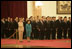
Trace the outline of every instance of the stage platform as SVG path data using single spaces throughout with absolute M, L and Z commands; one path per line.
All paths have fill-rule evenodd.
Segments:
M 62 39 L 50 40 L 32 40 L 29 42 L 26 41 L 28 40 L 23 40 L 23 42 L 19 42 L 19 40 L 13 39 L 1 39 L 1 48 L 71 48 L 71 39 Z

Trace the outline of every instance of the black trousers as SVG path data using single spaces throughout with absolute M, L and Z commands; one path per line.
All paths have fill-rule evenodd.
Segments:
M 6 38 L 9 38 L 11 34 L 11 30 L 7 29 L 6 32 Z
M 50 39 L 51 30 L 47 30 L 46 33 L 46 39 Z
M 8 30 L 9 29 L 5 29 L 5 34 L 7 39 L 8 37 L 8 33 L 9 35 Z
M 6 35 L 6 29 L 1 29 L 1 38 L 5 38 L 4 35 Z
M 31 36 L 31 37 L 29 38 L 34 39 L 33 34 L 34 36 L 34 29 L 32 29 Z
M 1 38 L 4 38 L 4 31 L 5 30 L 1 29 Z
M 34 39 L 39 39 L 39 33 L 40 33 L 36 28 L 34 31 Z
M 52 39 L 55 39 L 56 34 L 56 30 L 53 29 L 52 32 Z
M 45 30 L 44 33 L 44 39 L 47 39 L 47 30 Z
M 11 29 L 10 31 L 9 38 L 13 33 L 14 35 L 14 29 Z M 13 38 L 13 37 L 12 36 L 12 38 Z
M 67 39 L 67 30 L 64 30 L 64 39 Z
M 68 38 L 71 39 L 71 30 L 68 30 Z
M 40 41 L 42 37 L 41 33 L 43 32 L 39 31 L 38 30 L 39 34 L 39 37 Z
M 57 31 L 57 37 L 58 39 L 62 39 L 62 31 L 63 30 L 59 29 Z
M 33 33 L 32 31 L 31 36 L 30 38 L 33 39 Z
M 42 40 L 44 39 L 44 30 L 40 30 L 39 33 L 39 39 Z
M 42 35 L 41 39 L 44 40 L 44 35 L 45 31 L 43 31 L 45 30 L 41 31 L 41 35 Z
M 23 35 L 23 39 L 26 39 L 26 30 L 24 30 Z
M 44 33 L 45 39 L 47 39 L 47 32 Z

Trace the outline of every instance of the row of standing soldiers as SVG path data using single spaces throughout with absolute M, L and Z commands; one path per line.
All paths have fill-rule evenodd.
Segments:
M 29 19 L 27 18 L 26 21 L 25 21 L 23 21 L 24 25 L 25 26 L 25 25 L 27 22 L 25 22 L 28 20 L 32 20 L 31 21 L 32 28 L 31 39 L 43 39 L 41 40 L 46 39 L 57 39 L 55 38 L 59 39 L 63 39 L 62 38 L 66 39 L 67 38 L 71 38 L 71 18 L 70 16 L 68 21 L 67 22 L 67 17 L 64 17 L 63 21 L 62 18 L 63 17 L 59 17 L 57 21 L 56 18 L 57 17 L 49 17 L 49 16 L 45 18 L 44 16 L 39 19 L 38 17 L 36 18 L 30 17 Z M 13 19 L 11 18 L 7 18 L 9 19 L 4 20 L 4 17 L 1 21 L 1 35 L 3 36 L 1 36 L 3 39 L 5 34 L 6 37 L 5 38 L 9 38 L 15 31 L 16 33 L 16 29 L 18 29 L 18 18 L 17 16 L 13 22 Z M 24 31 L 23 36 L 25 40 L 26 37 L 26 28 L 24 27 Z M 16 38 L 16 34 L 12 37 Z M 68 35 L 68 36 L 67 37 L 67 35 Z

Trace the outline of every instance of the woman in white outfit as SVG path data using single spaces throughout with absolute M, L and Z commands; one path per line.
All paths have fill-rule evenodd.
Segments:
M 23 20 L 24 19 L 20 18 L 18 23 L 18 27 L 19 37 L 19 41 L 22 42 L 23 40 L 23 35 L 24 29 Z

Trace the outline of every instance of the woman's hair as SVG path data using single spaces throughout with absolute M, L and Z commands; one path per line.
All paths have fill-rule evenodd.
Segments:
M 20 16 L 19 21 L 22 20 L 22 16 L 21 18 Z
M 27 20 L 27 24 L 29 21 L 32 22 L 30 21 L 32 20 Z

